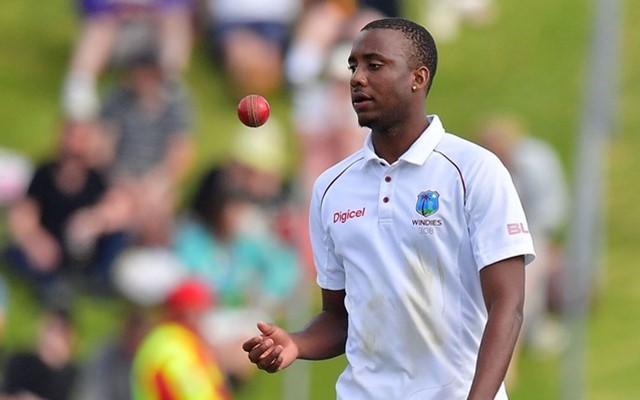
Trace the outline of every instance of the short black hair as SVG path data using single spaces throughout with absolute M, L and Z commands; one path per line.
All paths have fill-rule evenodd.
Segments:
M 409 66 L 415 69 L 424 66 L 430 71 L 428 86 L 430 90 L 437 68 L 438 56 L 435 41 L 432 36 L 426 28 L 408 19 L 398 18 L 393 18 L 384 18 L 373 21 L 364 26 L 360 31 L 367 31 L 375 29 L 391 29 L 401 32 L 411 44 L 407 55 Z
M 241 185 L 235 180 L 232 165 L 221 163 L 210 166 L 207 170 L 205 170 L 196 186 L 194 195 L 190 205 L 190 210 L 193 217 L 204 223 L 206 228 L 213 232 L 215 235 L 224 234 L 228 228 L 224 216 L 225 211 L 230 204 L 236 204 L 251 201 L 251 197 Z
M 192 201 L 191 208 L 195 216 L 214 229 L 219 229 L 223 223 L 223 213 L 225 208 L 232 198 L 232 194 L 226 171 L 222 166 L 215 165 L 206 171 L 201 178 L 197 186 L 196 192 Z

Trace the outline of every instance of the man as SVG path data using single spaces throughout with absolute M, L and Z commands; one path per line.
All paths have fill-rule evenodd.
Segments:
M 522 348 L 527 348 L 540 355 L 558 354 L 567 343 L 566 333 L 562 324 L 555 318 L 553 305 L 558 296 L 557 285 L 562 268 L 562 232 L 565 227 L 568 205 L 568 191 L 560 158 L 555 148 L 550 144 L 528 132 L 523 122 L 516 116 L 505 114 L 491 116 L 479 123 L 476 136 L 479 144 L 491 151 L 499 157 L 511 174 L 529 222 L 529 229 L 536 245 L 536 260 L 527 268 L 525 291 L 524 318 L 519 343 L 512 358 L 512 362 L 506 380 L 509 384 L 517 381 L 517 360 Z
M 73 50 L 62 88 L 62 104 L 66 117 L 83 120 L 97 117 L 99 113 L 100 101 L 98 94 L 100 79 L 108 68 L 125 63 L 132 57 L 151 48 L 157 48 L 159 55 L 159 64 L 165 78 L 180 80 L 189 63 L 193 41 L 193 13 L 195 9 L 195 2 L 191 0 L 74 0 L 80 15 L 81 28 Z
M 72 315 L 67 309 L 54 307 L 43 310 L 39 323 L 37 335 L 37 341 L 33 349 L 23 352 L 12 354 L 8 357 L 3 374 L 3 386 L 0 390 L 0 400 L 35 400 L 39 399 L 58 400 L 64 400 L 71 399 L 78 372 L 77 366 L 73 359 L 75 355 L 76 329 Z
M 169 243 L 178 193 L 177 188 L 191 169 L 195 150 L 193 138 L 190 132 L 191 122 L 191 108 L 187 91 L 180 82 L 167 80 L 163 73 L 158 55 L 154 52 L 148 52 L 131 59 L 126 68 L 125 76 L 106 97 L 101 117 L 107 151 L 113 151 L 113 161 L 108 165 L 112 192 L 118 195 L 114 206 L 128 209 L 130 213 L 129 228 L 137 244 L 151 246 L 164 246 Z
M 52 158 L 38 165 L 24 196 L 10 206 L 7 218 L 11 242 L 5 252 L 10 265 L 33 284 L 38 296 L 45 303 L 70 301 L 68 287 L 79 278 L 94 292 L 99 289 L 105 294 L 110 293 L 110 269 L 115 258 L 126 244 L 126 237 L 123 231 L 124 223 L 118 220 L 118 211 L 111 207 L 111 195 L 107 193 L 106 183 L 100 173 L 92 164 L 97 134 L 97 128 L 95 122 L 66 120 L 62 130 L 57 151 Z
M 230 398 L 223 374 L 206 341 L 200 336 L 199 328 L 203 316 L 213 305 L 212 294 L 207 285 L 195 279 L 189 279 L 178 284 L 168 295 L 164 304 L 165 319 L 148 333 L 138 348 L 134 357 L 131 375 L 132 396 L 133 400 L 163 400 L 167 399 L 186 400 L 226 400 Z
M 445 132 L 438 115 L 425 116 L 426 97 L 436 71 L 437 52 L 431 35 L 422 27 L 410 21 L 395 18 L 374 21 L 364 27 L 355 40 L 348 61 L 351 72 L 351 99 L 360 124 L 372 129 L 362 149 L 322 174 L 314 186 L 310 215 L 311 233 L 318 283 L 322 290 L 322 310 L 302 331 L 290 334 L 272 324 L 257 323 L 262 335 L 247 340 L 243 346 L 251 361 L 271 373 L 287 367 L 296 359 L 326 359 L 346 352 L 348 363 L 336 386 L 338 399 L 507 399 L 503 381 L 521 325 L 524 296 L 524 265 L 535 257 L 522 207 L 507 171 L 494 155 L 476 145 Z

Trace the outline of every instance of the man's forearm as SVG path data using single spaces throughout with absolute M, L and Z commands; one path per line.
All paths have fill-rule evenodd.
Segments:
M 477 361 L 475 374 L 468 399 L 473 400 L 480 399 L 485 400 L 494 398 L 506 375 L 522 324 L 523 318 L 522 311 L 506 306 L 495 305 L 493 309 L 489 310 L 489 316 L 480 347 Z
M 300 359 L 315 360 L 329 359 L 344 354 L 347 335 L 347 319 L 346 315 L 339 315 L 326 311 L 322 311 L 301 331 L 291 334 L 292 338 L 298 346 Z

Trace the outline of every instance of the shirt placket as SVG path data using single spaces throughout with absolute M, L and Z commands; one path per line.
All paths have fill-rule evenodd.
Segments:
M 381 177 L 379 196 L 379 222 L 382 224 L 391 224 L 393 216 L 393 211 L 394 203 L 398 201 L 394 198 L 395 193 L 396 171 L 395 166 L 390 166 L 385 164 L 381 164 L 384 171 Z

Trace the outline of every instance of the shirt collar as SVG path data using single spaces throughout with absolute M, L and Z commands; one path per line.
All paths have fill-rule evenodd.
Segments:
M 427 159 L 444 135 L 445 131 L 440 119 L 437 115 L 428 115 L 429 126 L 427 128 L 404 154 L 398 159 L 416 165 L 421 165 L 425 163 Z M 373 161 L 379 162 L 383 161 L 374 151 L 371 135 L 370 131 L 364 143 L 364 160 L 363 167 Z

